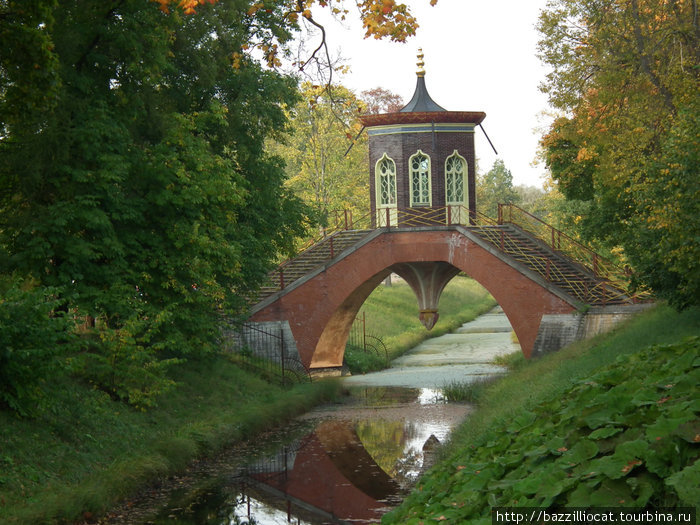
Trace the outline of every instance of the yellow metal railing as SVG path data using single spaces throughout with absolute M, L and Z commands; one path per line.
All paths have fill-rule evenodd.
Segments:
M 333 219 L 330 225 L 323 229 L 320 236 L 309 241 L 295 258 L 280 265 L 270 275 L 270 291 L 283 289 L 300 276 L 295 273 L 304 272 L 302 268 L 295 268 L 293 262 L 301 260 L 305 256 L 323 260 L 332 260 L 339 251 L 335 248 L 342 231 L 372 230 L 378 228 L 413 228 L 462 225 L 469 228 L 503 252 L 515 258 L 543 277 L 547 281 L 566 289 L 572 295 L 586 304 L 606 304 L 627 302 L 645 297 L 639 293 L 632 297 L 627 291 L 627 275 L 613 264 L 569 236 L 515 205 L 499 205 L 498 219 L 494 219 L 478 212 L 473 212 L 463 206 L 448 206 L 401 209 L 380 209 L 355 219 L 349 210 L 332 214 Z M 551 256 L 541 253 L 531 244 L 501 226 L 508 224 L 516 226 L 572 262 L 564 263 Z M 591 275 L 586 277 L 584 267 Z M 583 269 L 576 269 L 577 263 Z
M 519 261 L 538 274 L 545 280 L 561 288 L 568 290 L 568 293 L 585 304 L 617 304 L 630 301 L 630 297 L 624 288 L 608 280 L 593 276 L 587 277 L 582 271 L 575 268 L 575 261 L 567 263 L 560 262 L 554 257 L 539 253 L 536 248 L 502 228 L 495 227 L 485 228 L 481 227 L 474 230 L 483 238 L 495 246 L 501 251 Z
M 562 253 L 583 266 L 601 281 L 596 287 L 597 289 L 606 286 L 620 291 L 618 299 L 624 296 L 636 301 L 648 300 L 652 295 L 646 290 L 639 290 L 632 294 L 627 291 L 629 281 L 632 272 L 621 269 L 618 265 L 587 247 L 560 230 L 555 228 L 532 214 L 513 204 L 499 204 L 498 211 L 498 224 L 513 224 L 536 237 L 546 244 L 555 251 Z

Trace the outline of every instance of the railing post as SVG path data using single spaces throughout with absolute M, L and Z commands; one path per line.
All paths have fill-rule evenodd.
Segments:
M 598 276 L 598 254 L 594 252 L 593 255 L 593 272 L 594 276 Z
M 390 208 L 385 208 L 386 216 L 386 225 L 388 229 L 391 226 L 390 221 Z
M 504 233 L 501 229 L 500 234 L 500 247 L 501 251 L 505 252 L 504 239 Z
M 348 227 L 348 211 L 346 208 L 344 211 L 344 222 L 346 232 L 349 228 Z
M 555 240 L 555 230 L 554 228 L 550 226 L 551 236 L 551 243 L 552 249 L 556 249 Z
M 447 224 L 448 226 L 452 224 L 451 213 L 451 206 L 448 205 L 447 208 Z
M 502 225 L 503 223 L 503 205 L 502 203 L 498 203 L 498 214 L 497 221 L 498 225 Z
M 285 355 L 284 334 L 283 327 L 280 323 L 280 333 L 279 331 L 280 339 L 280 355 L 281 363 L 282 379 L 284 384 L 285 372 Z
M 363 328 L 363 336 L 362 341 L 363 351 L 366 351 L 366 314 L 363 310 L 362 324 Z

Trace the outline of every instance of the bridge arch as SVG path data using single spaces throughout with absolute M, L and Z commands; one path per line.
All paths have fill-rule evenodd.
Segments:
M 502 308 L 512 325 L 526 357 L 531 355 L 543 315 L 571 313 L 576 310 L 572 304 L 531 276 L 501 259 L 461 227 L 448 228 L 377 230 L 350 251 L 318 271 L 260 304 L 252 317 L 253 321 L 288 321 L 303 363 L 311 368 L 341 367 L 346 343 L 350 328 L 361 306 L 372 291 L 394 270 L 407 279 L 417 293 L 420 310 L 426 310 L 430 325 L 429 304 L 421 304 L 420 288 L 434 288 L 426 296 L 439 294 L 450 279 L 461 271 L 473 278 L 488 290 Z M 423 272 L 422 279 L 411 278 L 410 272 Z

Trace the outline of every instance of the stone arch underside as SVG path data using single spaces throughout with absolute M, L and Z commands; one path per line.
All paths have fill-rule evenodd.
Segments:
M 333 263 L 312 278 L 292 287 L 270 304 L 256 312 L 252 317 L 252 321 L 288 320 L 303 364 L 311 368 L 342 367 L 342 360 L 349 331 L 360 308 L 369 295 L 389 273 L 398 269 L 404 274 L 407 267 L 431 268 L 431 263 L 442 264 L 443 282 L 437 284 L 442 287 L 459 271 L 464 272 L 485 287 L 503 309 L 519 340 L 525 357 L 530 357 L 543 315 L 571 313 L 576 310 L 571 304 L 481 246 L 460 231 L 453 229 L 439 230 L 395 230 L 382 233 Z

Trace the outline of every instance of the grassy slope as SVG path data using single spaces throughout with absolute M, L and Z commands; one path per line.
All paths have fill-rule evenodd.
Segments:
M 382 523 L 479 522 L 472 512 L 477 509 L 483 523 L 492 523 L 488 508 L 493 505 L 512 505 L 519 494 L 519 504 L 539 505 L 571 502 L 584 495 L 598 491 L 597 498 L 608 503 L 628 504 L 632 501 L 653 503 L 657 494 L 649 494 L 650 490 L 659 490 L 659 476 L 671 467 L 657 465 L 662 453 L 650 428 L 661 417 L 674 420 L 675 427 L 663 439 L 674 439 L 673 447 L 685 447 L 686 461 L 692 464 L 698 455 L 697 434 L 691 435 L 698 424 L 698 403 L 696 385 L 682 379 L 698 373 L 698 341 L 680 343 L 687 337 L 700 335 L 700 309 L 694 309 L 679 314 L 664 306 L 644 313 L 612 334 L 576 344 L 536 361 L 520 363 L 511 374 L 487 390 L 478 409 L 454 435 L 443 460 L 422 479 L 418 487 L 399 509 L 385 516 Z M 659 383 L 660 377 L 643 381 L 662 373 L 680 378 L 668 383 L 679 390 L 669 397 L 662 392 L 668 385 Z M 538 473 L 557 469 L 557 475 L 567 472 L 558 484 L 537 479 Z M 683 475 L 686 484 L 700 475 L 696 461 Z M 595 421 L 587 416 L 593 406 L 609 420 Z M 697 493 L 684 492 L 685 503 L 699 497 Z M 567 440 L 550 450 L 555 438 Z M 553 488 L 554 494 L 544 494 L 544 486 Z M 650 345 L 674 344 L 667 349 Z M 670 412 L 665 415 L 656 412 L 667 407 Z M 662 487 L 663 497 L 668 498 L 667 487 Z M 641 396 L 647 396 L 655 402 L 644 401 Z M 586 473 L 579 470 L 589 467 L 592 472 Z M 596 373 L 595 382 L 587 383 Z M 612 404 L 620 404 L 605 412 Z
M 291 392 L 272 386 L 222 359 L 211 363 L 186 363 L 176 371 L 177 388 L 161 400 L 157 409 L 144 412 L 131 409 L 86 386 L 67 381 L 55 387 L 51 408 L 36 419 L 18 419 L 8 412 L 0 411 L 0 523 L 41 523 L 80 516 L 84 512 L 99 514 L 150 480 L 180 470 L 194 457 L 212 453 L 233 442 L 247 438 L 262 430 L 304 411 L 333 393 L 336 385 L 319 383 L 301 386 Z M 457 278 L 447 286 L 441 301 L 442 315 L 437 326 L 429 333 L 418 321 L 416 299 L 407 284 L 401 283 L 389 288 L 379 287 L 366 303 L 367 319 L 381 319 L 381 324 L 370 326 L 369 330 L 385 336 L 394 357 L 426 338 L 444 333 L 491 308 L 495 303 L 483 288 L 470 279 Z
M 297 386 L 290 391 L 266 383 L 221 358 L 217 362 L 184 364 L 175 373 L 179 386 L 162 400 L 158 408 L 145 412 L 131 409 L 88 387 L 66 382 L 54 391 L 52 409 L 35 419 L 18 419 L 9 413 L 0 411 L 0 523 L 42 523 L 75 518 L 86 512 L 98 514 L 106 510 L 118 500 L 154 479 L 180 470 L 194 457 L 214 453 L 230 443 L 248 438 L 265 429 L 282 423 L 289 418 L 334 395 L 337 385 L 331 381 Z
M 362 308 L 360 315 L 365 314 L 368 334 L 380 336 L 387 348 L 390 360 L 396 358 L 426 339 L 439 336 L 454 330 L 462 324 L 471 320 L 493 308 L 497 304 L 483 287 L 470 278 L 458 276 L 450 281 L 443 291 L 439 305 L 439 320 L 430 332 L 419 322 L 417 300 L 410 286 L 403 281 L 394 282 L 390 287 L 380 286 L 370 295 Z M 355 352 L 346 353 L 346 359 L 354 373 L 383 368 L 386 364 L 379 360 L 369 362 Z

